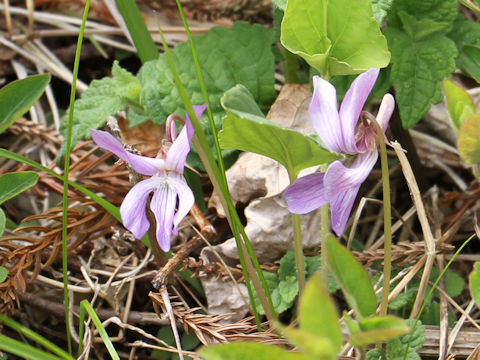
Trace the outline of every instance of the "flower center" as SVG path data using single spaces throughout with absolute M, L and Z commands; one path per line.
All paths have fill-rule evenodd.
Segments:
M 377 128 L 374 122 L 376 121 L 372 114 L 365 112 L 362 112 L 360 120 L 355 137 L 357 147 L 361 152 L 372 151 L 376 151 L 376 144 Z

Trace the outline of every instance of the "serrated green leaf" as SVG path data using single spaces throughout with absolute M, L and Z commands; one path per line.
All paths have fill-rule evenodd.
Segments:
M 412 333 L 400 337 L 400 341 L 402 345 L 406 347 L 408 343 L 408 346 L 415 351 L 420 349 L 423 345 L 425 341 L 425 328 L 421 321 L 417 321 L 414 319 L 406 319 L 405 321 L 410 328 Z
M 300 329 L 290 328 L 284 328 L 283 331 L 284 335 L 290 340 L 290 342 L 305 352 L 311 359 L 320 360 L 332 360 L 336 359 L 337 351 L 329 338 Z
M 474 268 L 469 277 L 469 287 L 472 298 L 474 300 L 478 307 L 480 307 L 480 262 L 475 262 L 474 264 Z
M 50 80 L 50 74 L 41 74 L 14 81 L 0 89 L 0 134 L 2 133 L 20 117 L 27 112 L 43 93 Z
M 296 275 L 296 273 L 295 254 L 293 250 L 289 250 L 280 260 L 280 265 L 278 271 L 278 277 L 281 281 L 285 279 L 289 276 Z
M 7 279 L 9 271 L 8 270 L 8 269 L 2 266 L 0 266 L 0 284 L 4 282 Z
M 344 293 L 346 300 L 355 312 L 358 318 L 371 316 L 375 314 L 377 302 L 374 290 L 367 273 L 348 250 L 338 243 L 334 236 L 327 237 L 328 258 L 329 266 L 334 276 Z
M 245 87 L 238 85 L 225 93 L 221 101 L 222 105 L 227 112 L 222 130 L 219 134 L 219 140 L 221 148 L 232 148 L 252 152 L 272 158 L 297 174 L 302 169 L 323 163 L 329 162 L 339 158 L 340 156 L 322 147 L 312 138 L 290 129 L 284 128 L 277 124 L 266 120 L 261 114 L 259 108 L 255 109 L 253 100 Z
M 423 18 L 418 20 L 415 16 L 411 15 L 404 11 L 400 11 L 398 15 L 401 21 L 404 30 L 413 40 L 418 41 L 423 39 L 436 33 L 444 33 L 451 27 L 451 23 L 447 22 L 440 22 L 427 18 Z
M 309 360 L 310 358 L 305 355 L 297 353 L 290 353 L 279 347 L 256 342 L 235 342 L 237 343 L 232 343 L 209 346 L 210 347 L 203 347 L 199 352 L 202 358 L 206 360 L 243 360 L 248 359 L 265 360 L 269 360 L 273 359 L 278 360 Z
M 462 123 L 459 131 L 458 142 L 458 149 L 463 159 L 468 163 L 472 164 L 476 164 L 480 163 L 480 114 L 470 114 L 465 117 Z
M 417 41 L 414 40 L 398 29 L 388 28 L 385 33 L 389 41 L 390 48 L 392 52 L 392 60 L 391 81 L 396 89 L 396 98 L 399 108 L 403 127 L 409 128 L 416 124 L 429 109 L 431 105 L 442 101 L 441 82 L 445 77 L 449 77 L 455 68 L 455 58 L 457 51 L 453 42 L 444 36 L 436 35 Z
M 414 304 L 413 303 L 418 292 L 418 288 L 411 288 L 404 292 L 400 293 L 395 299 L 390 302 L 388 308 L 391 310 L 398 310 L 406 306 L 410 306 Z
M 447 107 L 450 119 L 452 123 L 454 129 L 458 132 L 460 128 L 462 122 L 465 117 L 478 111 L 472 99 L 468 93 L 461 87 L 449 79 L 445 79 L 443 82 L 443 89 L 446 99 Z
M 427 19 L 436 22 L 443 22 L 451 24 L 455 19 L 458 13 L 457 8 L 457 0 L 432 0 L 419 2 L 415 0 L 404 0 L 400 1 L 394 1 L 393 5 L 389 13 L 388 26 L 393 27 L 401 28 L 402 22 L 399 17 L 399 12 L 405 12 L 413 16 L 418 20 Z
M 366 355 L 366 360 L 386 360 L 385 354 L 381 349 L 375 348 L 376 349 L 369 350 Z
M 361 319 L 359 322 L 360 331 L 351 334 L 349 342 L 356 347 L 363 347 L 367 345 L 385 341 L 408 333 L 410 330 L 409 326 L 402 319 L 392 316 L 386 316 L 382 317 L 374 317 Z
M 299 292 L 297 277 L 295 276 L 288 276 L 285 280 L 281 280 L 278 285 L 278 290 L 284 302 L 287 304 L 293 305 L 293 303 Z
M 220 104 L 220 99 L 224 92 L 240 83 L 246 87 L 262 110 L 267 110 L 275 98 L 274 81 L 274 58 L 271 48 L 273 40 L 273 35 L 271 31 L 259 25 L 250 25 L 244 22 L 238 22 L 230 29 L 219 27 L 212 28 L 207 35 L 194 36 L 194 40 L 205 79 L 208 94 L 217 130 L 221 128 L 223 117 L 225 113 Z M 138 77 L 142 85 L 142 91 L 140 97 L 140 103 L 144 109 L 146 115 L 151 117 L 155 121 L 163 121 L 170 114 L 176 112 L 184 115 L 183 104 L 173 80 L 173 76 L 165 56 L 161 56 L 158 60 L 147 62 L 139 72 Z M 180 43 L 171 52 L 175 64 L 188 94 L 193 104 L 200 104 L 204 102 L 194 65 L 191 50 L 188 44 Z M 206 117 L 200 120 L 206 132 L 208 140 L 213 144 Z M 189 156 L 189 163 L 193 166 L 200 166 L 198 157 Z M 233 152 L 231 150 L 222 152 L 224 156 Z
M 7 173 L 1 176 L 0 177 L 0 204 L 16 196 L 35 185 L 38 181 L 39 177 L 37 173 L 30 171 L 20 172 Z
M 126 109 L 127 105 L 136 106 L 138 104 L 141 87 L 139 80 L 130 73 L 119 66 L 117 61 L 115 61 L 112 70 L 113 78 L 106 77 L 100 80 L 96 80 L 92 81 L 88 89 L 83 93 L 81 98 L 75 101 L 75 109 L 73 118 L 72 139 L 72 147 L 81 139 L 90 137 L 90 129 L 97 129 L 103 126 L 108 116 L 113 115 L 122 110 Z M 62 157 L 65 150 L 63 146 L 61 151 Z
M 465 73 L 471 76 L 474 74 L 470 74 L 470 70 L 475 74 L 475 60 L 470 56 L 476 54 L 469 54 L 476 51 L 472 51 L 468 46 L 472 45 L 480 46 L 480 23 L 465 20 L 463 17 L 460 17 L 454 22 L 452 30 L 448 35 L 455 43 L 458 51 L 458 56 L 456 60 L 457 66 L 459 68 Z M 480 77 L 475 77 L 476 81 L 480 83 Z
M 376 20 L 380 27 L 382 25 L 388 11 L 392 5 L 393 4 L 393 0 L 372 0 L 372 7 L 374 16 Z
M 6 217 L 4 212 L 0 207 L 0 238 L 3 234 L 6 226 Z
M 406 349 L 398 339 L 395 339 L 387 342 L 386 351 L 386 358 L 389 360 L 419 360 L 421 359 L 414 349 L 410 347 L 411 348 Z
M 341 349 L 343 338 L 339 321 L 339 317 L 335 306 L 328 292 L 322 283 L 320 274 L 314 274 L 307 283 L 300 299 L 298 313 L 300 328 L 316 336 L 323 337 L 330 341 L 335 354 Z
M 281 41 L 284 47 L 293 53 L 303 57 L 310 65 L 318 70 L 324 76 L 355 74 L 365 71 L 371 68 L 380 68 L 388 65 L 390 58 L 385 38 L 380 31 L 378 24 L 373 15 L 371 0 L 289 0 L 282 24 Z
M 461 51 L 462 53 L 462 65 L 465 72 L 478 82 L 480 82 L 480 46 L 476 45 L 464 45 Z

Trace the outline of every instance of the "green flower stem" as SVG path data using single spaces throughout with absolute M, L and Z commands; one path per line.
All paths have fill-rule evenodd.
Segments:
M 68 348 L 68 353 L 72 355 L 72 343 L 70 329 L 69 304 L 68 283 L 68 203 L 69 172 L 70 162 L 70 154 L 72 141 L 73 123 L 74 107 L 76 90 L 76 86 L 82 45 L 86 22 L 90 6 L 91 0 L 87 0 L 85 6 L 81 25 L 77 41 L 77 45 L 74 63 L 72 84 L 70 98 L 70 107 L 69 111 L 67 132 L 63 182 L 64 186 L 63 190 L 62 213 L 62 265 L 63 271 L 64 293 L 65 318 L 66 332 Z
M 321 207 L 320 213 L 321 219 L 321 276 L 323 284 L 328 284 L 328 269 L 327 265 L 328 261 L 328 255 L 327 244 L 326 240 L 330 233 L 330 209 L 329 202 Z M 328 167 L 328 163 L 321 166 L 321 172 L 326 172 Z
M 383 132 L 379 125 L 377 123 L 377 142 L 380 148 L 380 152 L 382 176 L 383 206 L 384 210 L 384 257 L 383 280 L 383 286 L 380 307 L 379 316 L 387 316 L 389 289 L 390 291 L 391 267 L 392 238 L 391 219 L 391 210 L 390 187 L 388 163 L 386 145 Z
M 303 238 L 301 228 L 301 219 L 300 215 L 291 213 L 291 216 L 293 228 L 294 242 L 295 259 L 296 263 L 298 284 L 299 288 L 299 294 L 302 293 L 305 286 L 305 268 L 303 250 Z M 290 184 L 293 184 L 297 178 L 292 166 L 287 167 Z

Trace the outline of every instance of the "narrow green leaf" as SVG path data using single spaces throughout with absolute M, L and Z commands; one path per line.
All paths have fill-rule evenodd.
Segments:
M 20 342 L 17 343 L 25 346 L 18 347 L 18 351 L 22 351 L 20 353 L 1 347 L 6 344 L 3 340 L 7 339 L 11 345 L 14 340 L 7 337 L 0 338 L 0 350 L 4 350 L 20 356 L 24 356 L 28 359 L 36 359 L 38 358 L 31 355 L 39 355 L 38 359 L 55 359 L 59 358 L 64 359 L 74 359 L 69 354 L 60 348 L 32 330 L 13 320 L 2 314 L 0 314 L 0 322 L 13 329 L 39 344 L 58 356 L 58 357 L 35 348 Z M 39 352 L 32 351 L 30 354 L 29 352 L 31 348 Z M 43 353 L 50 357 L 41 357 Z
M 8 269 L 2 266 L 0 266 L 0 283 L 2 283 L 7 279 L 9 271 L 8 270 Z
M 0 177 L 0 204 L 16 196 L 35 185 L 38 181 L 39 177 L 37 173 L 30 171 L 20 172 L 7 173 L 1 176 Z
M 340 350 L 343 342 L 343 338 L 339 321 L 339 317 L 335 306 L 326 288 L 326 284 L 322 284 L 321 277 L 318 273 L 313 275 L 308 282 L 301 297 L 299 305 L 299 318 L 300 328 L 314 335 L 328 339 L 331 344 L 335 356 Z
M 109 337 L 98 316 L 88 300 L 83 300 L 80 302 L 80 306 L 83 307 L 90 316 L 98 332 L 108 351 L 110 355 L 113 360 L 121 360 L 113 345 Z
M 462 122 L 465 117 L 470 114 L 477 112 L 477 109 L 472 99 L 468 93 L 461 87 L 452 81 L 452 80 L 446 79 L 443 82 L 443 90 L 446 97 L 447 107 L 452 124 L 454 129 L 458 132 L 460 128 Z
M 254 342 L 235 342 L 237 343 L 232 343 L 203 347 L 199 352 L 202 358 L 206 360 L 243 360 L 247 359 L 264 360 L 269 360 L 273 359 L 278 360 L 307 360 L 312 359 L 305 355 L 297 353 L 290 353 L 280 347 Z
M 469 277 L 469 287 L 471 295 L 479 308 L 480 306 L 480 262 L 475 262 L 473 271 L 471 273 Z
M 159 58 L 159 52 L 146 26 L 141 13 L 135 1 L 133 0 L 116 0 L 118 8 L 125 22 L 138 52 L 138 55 L 142 63 Z
M 279 162 L 288 169 L 292 169 L 297 174 L 304 168 L 332 161 L 341 157 L 323 148 L 312 138 L 304 135 L 294 130 L 284 128 L 279 125 L 265 119 L 245 87 L 238 85 L 225 93 L 221 101 L 222 105 L 227 112 L 227 116 L 224 120 L 223 128 L 219 135 L 219 141 L 222 148 L 230 148 L 257 153 L 271 158 Z
M 281 39 L 283 46 L 293 53 L 303 57 L 310 65 L 318 70 L 323 76 L 344 75 L 360 73 L 371 68 L 381 68 L 388 65 L 390 58 L 386 40 L 380 31 L 379 26 L 373 15 L 371 0 L 291 0 L 287 2 L 287 6 L 282 24 Z
M 0 90 L 0 134 L 2 133 L 20 117 L 27 112 L 43 93 L 45 88 L 50 80 L 50 74 L 42 74 L 29 77 L 9 83 L 9 84 Z
M 468 163 L 472 164 L 476 164 L 480 163 L 480 113 L 467 115 L 464 119 L 459 130 L 458 145 L 458 149 L 463 159 Z
M 359 321 L 360 331 L 351 335 L 349 342 L 356 347 L 362 347 L 371 344 L 388 340 L 409 333 L 410 329 L 403 319 L 392 316 L 386 316 L 384 317 L 378 317 L 364 318 Z
M 332 360 L 336 359 L 336 356 L 340 349 L 336 349 L 328 337 L 324 337 L 317 334 L 314 334 L 305 330 L 292 328 L 284 328 L 283 331 L 284 335 L 288 338 L 291 343 L 299 348 L 312 358 L 316 360 Z
M 0 238 L 3 234 L 6 226 L 6 217 L 4 212 L 0 207 Z
M 94 192 L 72 181 L 69 181 L 68 184 L 81 192 L 89 197 L 100 205 L 106 210 L 120 222 L 122 222 L 120 214 L 118 207 L 117 207 L 106 200 L 100 197 Z M 63 181 L 63 176 L 58 174 L 54 171 L 30 159 L 5 149 L 0 148 L 0 157 L 3 157 L 14 160 L 18 162 L 27 164 L 39 170 L 43 171 L 56 178 Z
M 0 350 L 8 352 L 9 354 L 16 355 L 24 359 L 45 360 L 53 360 L 62 359 L 62 358 L 55 356 L 50 353 L 44 351 L 27 344 L 11 338 L 4 335 L 0 333 Z
M 327 237 L 328 259 L 329 267 L 345 295 L 347 301 L 354 310 L 358 318 L 366 317 L 374 315 L 376 310 L 377 302 L 376 296 L 372 285 L 367 273 L 350 252 L 345 247 L 341 246 L 333 236 Z

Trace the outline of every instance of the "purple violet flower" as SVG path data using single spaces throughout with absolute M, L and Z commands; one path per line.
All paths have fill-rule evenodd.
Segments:
M 289 211 L 298 214 L 304 214 L 314 210 L 330 202 L 332 230 L 340 237 L 343 233 L 361 184 L 365 181 L 375 164 L 378 157 L 376 141 L 377 128 L 372 120 L 373 116 L 367 113 L 363 114 L 361 123 L 356 126 L 366 100 L 374 85 L 379 73 L 379 69 L 371 69 L 356 78 L 346 94 L 338 112 L 336 90 L 333 85 L 317 76 L 313 77 L 314 91 L 309 110 L 310 116 L 313 126 L 326 148 L 338 153 L 354 156 L 345 161 L 351 162 L 347 168 L 342 161 L 337 160 L 331 163 L 325 173 L 316 173 L 300 178 L 287 188 L 283 196 L 287 203 Z M 395 103 L 392 95 L 386 93 L 381 104 L 376 119 L 385 134 Z
M 121 143 L 108 132 L 91 129 L 91 135 L 95 143 L 102 148 L 112 152 L 122 160 L 129 162 L 134 171 L 151 177 L 136 184 L 127 194 L 120 208 L 121 217 L 124 225 L 137 238 L 142 238 L 148 230 L 150 225 L 146 211 L 146 206 L 151 192 L 153 191 L 150 207 L 156 219 L 156 232 L 157 240 L 161 249 L 166 252 L 170 250 L 172 233 L 178 235 L 178 226 L 183 219 L 187 215 L 194 204 L 194 195 L 184 179 L 183 174 L 186 158 L 190 150 L 190 142 L 195 131 L 187 114 L 185 125 L 178 136 L 174 122 L 167 123 L 166 129 L 167 137 L 171 138 L 172 142 L 168 147 L 166 152 L 161 150 L 155 159 L 134 154 L 126 151 Z M 207 105 L 194 106 L 195 115 L 200 118 Z

